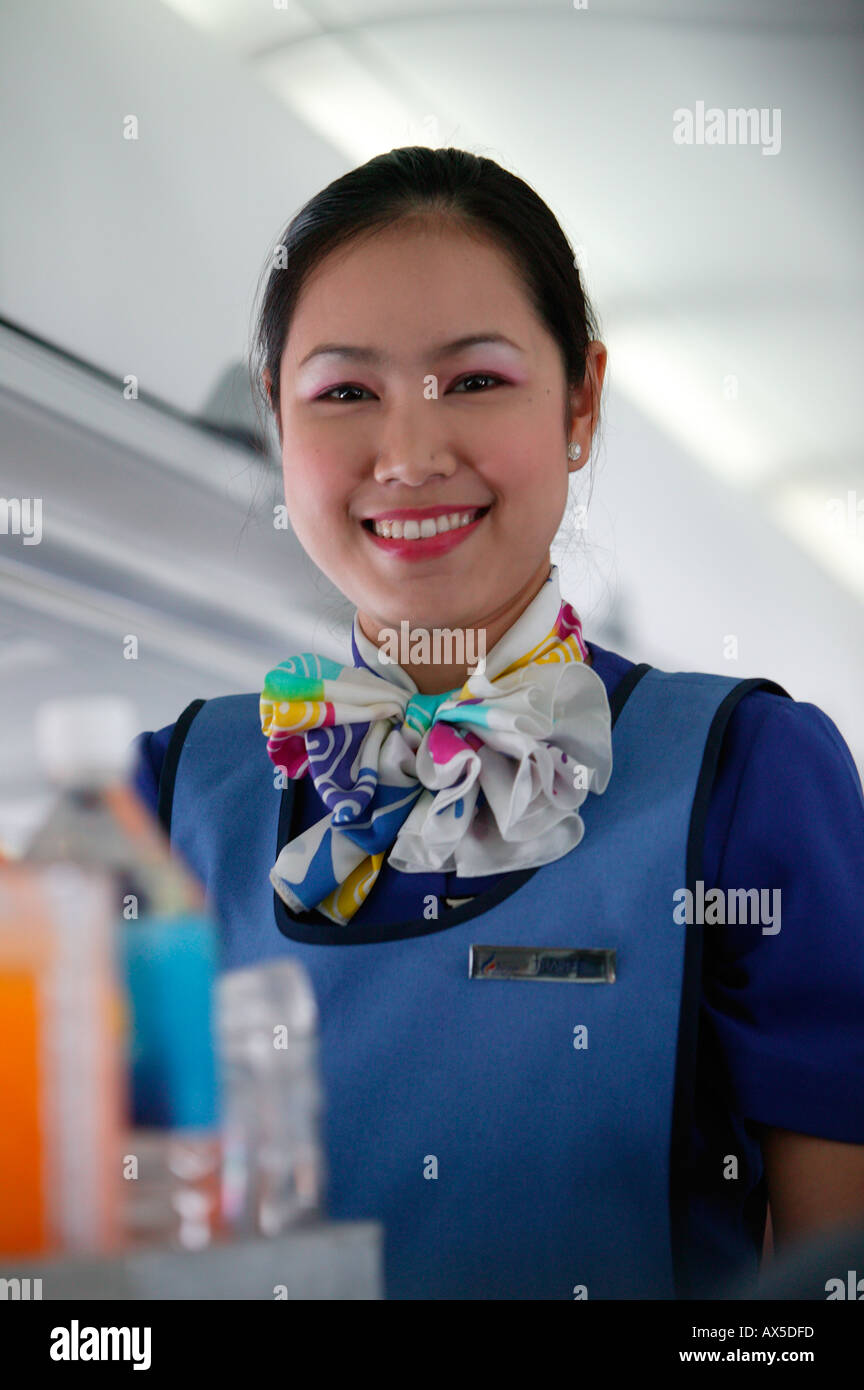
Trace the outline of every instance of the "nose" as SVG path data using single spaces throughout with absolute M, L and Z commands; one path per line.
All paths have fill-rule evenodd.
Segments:
M 440 435 L 433 435 L 428 418 L 419 424 L 415 414 L 409 420 L 406 416 L 398 421 L 392 418 L 381 442 L 374 468 L 375 481 L 380 484 L 392 481 L 402 482 L 407 486 L 420 487 L 429 479 L 450 477 L 457 467 L 457 461 L 452 451 Z M 427 409 L 435 402 L 424 402 Z
M 413 487 L 421 487 L 427 480 L 450 477 L 455 470 L 456 464 L 451 455 L 442 450 L 436 454 L 428 449 L 422 451 L 416 447 L 403 449 L 398 455 L 389 450 L 387 456 L 377 461 L 374 470 L 375 481 L 379 484 L 395 481 Z

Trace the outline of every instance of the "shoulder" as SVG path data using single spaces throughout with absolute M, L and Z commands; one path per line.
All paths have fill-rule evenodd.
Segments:
M 716 789 L 725 807 L 726 832 L 723 855 L 717 872 L 758 854 L 769 863 L 815 869 L 818 862 L 836 866 L 839 840 L 848 863 L 855 865 L 859 876 L 864 870 L 864 792 L 852 753 L 834 721 L 818 706 L 758 690 L 750 692 L 737 707 L 727 729 Z
M 837 777 L 861 797 L 861 782 L 852 754 L 837 725 L 822 708 L 812 703 L 783 697 L 765 690 L 753 690 L 741 700 L 730 723 L 730 735 L 734 746 L 765 763 L 774 761 L 799 770 L 803 762 Z
M 160 777 L 175 725 L 170 724 L 154 731 L 143 731 L 135 739 L 131 747 L 132 758 L 131 781 L 140 796 L 155 815 L 158 809 L 158 794 Z
M 248 733 L 251 728 L 260 740 L 259 697 L 258 691 L 194 699 L 179 714 L 177 720 L 154 731 L 142 731 L 132 743 L 133 758 L 132 781 L 139 793 L 156 814 L 158 806 L 160 783 L 166 768 L 176 767 L 189 730 L 202 711 L 206 709 L 205 721 L 213 724 L 217 734 L 240 732 Z
M 812 703 L 799 701 L 766 689 L 755 688 L 748 691 L 735 703 L 725 727 L 717 778 L 732 776 L 739 785 L 746 771 L 753 786 L 764 782 L 765 774 L 771 769 L 782 782 L 783 775 L 800 777 L 808 772 L 841 785 L 852 802 L 862 804 L 861 780 L 851 752 L 837 726 L 825 711 Z M 636 663 L 616 653 L 589 642 L 593 667 L 604 682 L 610 701 L 625 677 L 636 669 Z

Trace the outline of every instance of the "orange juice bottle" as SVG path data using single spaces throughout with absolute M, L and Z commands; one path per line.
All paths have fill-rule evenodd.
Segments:
M 135 727 L 134 709 L 109 697 L 48 702 L 37 711 L 36 732 L 40 764 L 56 791 L 55 804 L 22 859 L 0 862 L 0 1253 L 99 1252 L 117 1248 L 122 1230 L 119 1170 L 123 1130 L 128 1109 L 127 1010 L 119 953 L 116 873 L 103 857 L 103 838 L 88 809 L 99 786 L 128 764 L 130 739 Z
M 0 1254 L 107 1251 L 117 1246 L 120 1232 L 115 1150 L 119 1144 L 126 1085 L 124 1017 L 115 956 L 115 914 L 112 882 L 108 876 L 70 864 L 37 866 L 15 861 L 0 864 Z

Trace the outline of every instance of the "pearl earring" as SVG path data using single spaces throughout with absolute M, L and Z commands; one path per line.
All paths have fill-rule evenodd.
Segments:
M 568 447 L 568 456 L 570 460 L 575 461 L 580 458 L 582 453 L 581 446 L 577 443 L 571 443 Z

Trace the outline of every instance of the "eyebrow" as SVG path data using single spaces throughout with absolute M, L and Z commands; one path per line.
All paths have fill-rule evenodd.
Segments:
M 389 355 L 370 347 L 330 343 L 320 345 L 309 352 L 298 365 L 298 369 L 312 358 L 321 355 L 339 355 L 358 361 L 362 361 L 380 365 L 389 365 L 392 359 Z M 430 350 L 433 357 L 442 358 L 456 355 L 467 348 L 486 343 L 497 343 L 507 345 L 524 356 L 524 350 L 504 335 L 497 332 L 492 331 L 469 334 L 452 341 L 435 346 Z

